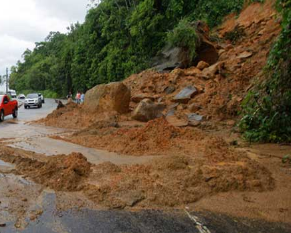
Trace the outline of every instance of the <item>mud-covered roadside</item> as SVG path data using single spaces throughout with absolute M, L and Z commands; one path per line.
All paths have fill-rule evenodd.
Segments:
M 145 164 L 133 165 L 117 165 L 107 162 L 96 165 L 90 164 L 83 155 L 75 153 L 68 155 L 59 155 L 51 157 L 47 157 L 24 151 L 1 147 L 0 160 L 15 164 L 15 174 L 19 174 L 37 183 L 42 187 L 64 192 L 81 192 L 83 197 L 97 206 L 113 209 L 117 208 L 144 209 L 156 209 L 183 208 L 189 206 L 198 209 L 218 212 L 252 218 L 264 219 L 270 221 L 290 222 L 291 203 L 288 193 L 290 189 L 290 167 L 281 168 L 278 157 L 275 164 L 273 161 L 273 166 L 265 166 L 264 162 L 249 158 L 245 152 L 239 152 L 230 148 L 222 141 L 217 139 L 211 142 L 211 150 L 205 150 L 204 156 L 186 155 L 172 155 L 159 157 Z M 237 201 L 231 205 L 236 208 L 233 210 L 229 204 L 223 209 L 216 208 L 219 204 L 214 205 L 212 201 L 223 199 L 222 197 L 235 197 Z M 262 204 L 261 196 L 271 201 L 276 202 L 268 206 Z M 258 208 L 261 212 L 250 212 L 254 208 Z M 251 195 L 251 199 L 246 198 Z M 278 199 L 283 200 L 278 203 Z M 213 207 L 208 204 L 212 203 Z
M 218 30 L 218 37 L 227 32 L 235 32 L 236 24 L 240 25 L 246 34 L 235 44 L 216 44 L 219 51 L 219 61 L 212 74 L 205 72 L 205 68 L 192 67 L 184 70 L 178 69 L 170 73 L 159 73 L 152 71 L 146 71 L 130 77 L 124 81 L 132 93 L 127 112 L 122 114 L 115 112 L 97 111 L 90 112 L 87 106 L 70 103 L 52 112 L 46 118 L 33 122 L 51 126 L 77 130 L 73 132 L 41 134 L 46 140 L 39 140 L 37 131 L 33 138 L 28 138 L 29 128 L 12 146 L 16 147 L 25 141 L 31 151 L 36 151 L 36 142 L 45 144 L 54 141 L 58 143 L 71 142 L 64 145 L 74 148 L 71 143 L 82 146 L 85 151 L 89 148 L 101 149 L 113 152 L 120 157 L 127 158 L 118 163 L 104 153 L 102 160 L 93 153 L 89 154 L 72 152 L 65 155 L 54 153 L 51 145 L 42 145 L 43 150 L 50 146 L 48 156 L 43 153 L 37 153 L 9 147 L 13 140 L 1 141 L 0 150 L 0 159 L 13 166 L 5 170 L 0 169 L 0 173 L 8 176 L 0 180 L 4 187 L 0 191 L 0 201 L 13 204 L 9 211 L 17 215 L 16 225 L 18 229 L 24 226 L 27 218 L 33 220 L 42 215 L 42 208 L 31 208 L 43 196 L 42 192 L 49 190 L 56 195 L 58 207 L 62 209 L 85 207 L 95 208 L 135 210 L 153 209 L 164 210 L 197 210 L 253 219 L 281 223 L 291 223 L 291 171 L 290 164 L 282 164 L 281 158 L 290 151 L 290 147 L 283 149 L 279 145 L 279 153 L 274 157 L 275 149 L 270 147 L 267 156 L 263 147 L 255 150 L 237 137 L 232 140 L 228 138 L 238 131 L 235 126 L 239 109 L 244 96 L 265 64 L 270 47 L 280 30 L 279 23 L 275 20 L 274 11 L 268 2 L 262 7 L 258 4 L 247 8 L 238 18 L 232 17 Z M 153 100 L 150 106 L 164 104 L 163 116 L 147 122 L 139 122 L 132 119 L 133 111 L 144 97 Z M 196 86 L 196 94 L 185 102 L 175 102 L 175 97 L 185 86 Z M 203 120 L 189 126 L 186 117 L 189 113 L 203 116 Z M 104 93 L 105 107 L 109 106 L 113 98 Z M 11 183 L 11 179 L 19 179 L 22 183 L 30 182 L 30 186 Z M 153 156 L 137 164 L 135 159 L 149 156 Z M 0 212 L 4 208 L 0 204 Z

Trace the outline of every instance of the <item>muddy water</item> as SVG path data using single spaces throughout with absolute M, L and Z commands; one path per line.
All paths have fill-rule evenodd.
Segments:
M 9 168 L 15 167 L 13 165 L 5 162 L 1 160 L 0 161 L 0 167 L 11 167 Z
M 11 145 L 13 147 L 20 148 L 26 150 L 33 151 L 39 153 L 45 154 L 48 156 L 52 156 L 56 154 L 69 154 L 73 152 L 77 152 L 81 153 L 86 156 L 89 162 L 96 164 L 102 163 L 108 161 L 118 165 L 123 164 L 129 164 L 144 163 L 155 157 L 151 156 L 144 156 L 140 157 L 132 156 L 119 155 L 115 153 L 85 147 L 71 143 L 66 142 L 52 139 L 47 137 L 41 137 L 35 138 L 29 138 L 23 141 L 18 141 Z
M 49 138 L 50 136 L 73 132 L 70 130 L 60 129 L 51 127 L 47 127 L 33 124 L 28 124 L 28 121 L 36 120 L 41 118 L 52 112 L 57 106 L 54 100 L 46 100 L 46 102 L 41 109 L 24 109 L 22 106 L 19 111 L 19 118 L 15 120 L 11 117 L 6 117 L 5 121 L 0 124 L 0 139 L 4 140 L 9 143 L 11 147 L 19 148 L 52 156 L 58 154 L 69 154 L 73 152 L 79 152 L 88 158 L 88 161 L 92 163 L 97 164 L 107 161 L 120 165 L 121 164 L 128 164 L 143 163 L 153 158 L 152 156 L 137 157 L 131 156 L 125 156 L 100 150 L 92 149 L 70 143 Z

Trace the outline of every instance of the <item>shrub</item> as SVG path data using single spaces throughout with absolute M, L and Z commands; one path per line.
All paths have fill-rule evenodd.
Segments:
M 265 76 L 268 78 L 263 82 L 257 85 L 255 89 L 249 93 L 243 104 L 243 113 L 244 115 L 241 121 L 240 126 L 243 131 L 246 138 L 250 140 L 257 141 L 272 142 L 291 141 L 291 60 L 291 0 L 277 0 L 277 5 L 278 9 L 282 14 L 282 30 L 278 39 L 273 47 L 269 56 L 267 65 L 265 68 Z
M 189 57 L 191 61 L 195 58 L 197 45 L 199 44 L 199 38 L 196 32 L 196 31 L 195 27 L 190 24 L 186 19 L 182 19 L 178 24 L 173 30 L 167 33 L 167 40 L 171 46 L 176 47 L 180 47 L 189 52 Z

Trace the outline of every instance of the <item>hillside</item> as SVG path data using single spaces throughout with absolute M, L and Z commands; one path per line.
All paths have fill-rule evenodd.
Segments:
M 49 91 L 61 96 L 66 96 L 70 90 L 74 94 L 77 90 L 85 91 L 98 84 L 121 80 L 132 74 L 137 73 L 153 65 L 155 56 L 170 42 L 178 44 L 182 41 L 176 41 L 169 37 L 169 33 L 178 26 L 181 21 L 185 20 L 189 22 L 200 20 L 206 21 L 208 25 L 212 28 L 222 22 L 223 17 L 232 12 L 238 13 L 244 7 L 244 0 L 210 1 L 192 0 L 182 1 L 162 0 L 164 1 L 146 0 L 139 1 L 135 0 L 126 1 L 120 0 L 105 0 L 89 10 L 84 23 L 71 25 L 67 34 L 62 34 L 58 32 L 51 32 L 44 41 L 36 43 L 36 48 L 32 51 L 28 50 L 23 53 L 24 62 L 20 61 L 11 70 L 11 86 L 18 91 L 29 90 Z
M 15 170 L 38 184 L 58 192 L 69 192 L 73 197 L 76 192 L 92 205 L 99 208 L 139 210 L 144 209 L 195 210 L 227 215 L 234 219 L 238 217 L 290 224 L 291 207 L 290 198 L 291 183 L 290 168 L 290 145 L 276 144 L 254 144 L 253 141 L 290 141 L 289 83 L 290 73 L 290 1 L 239 2 L 219 1 L 199 2 L 199 7 L 188 12 L 185 5 L 173 5 L 175 1 L 156 1 L 146 0 L 137 5 L 133 2 L 124 2 L 124 9 L 133 11 L 129 18 L 138 17 L 141 28 L 132 27 L 130 33 L 143 32 L 138 30 L 146 28 L 151 34 L 138 38 L 141 47 L 132 45 L 131 40 L 122 48 L 123 54 L 114 61 L 116 66 L 128 63 L 128 50 L 145 48 L 140 52 L 148 55 L 147 59 L 142 55 L 131 64 L 135 67 L 142 61 L 154 60 L 153 67 L 141 71 L 132 69 L 124 80 L 122 76 L 115 79 L 106 72 L 111 70 L 115 76 L 115 66 L 107 64 L 105 75 L 89 75 L 92 82 L 85 81 L 87 90 L 84 103 L 78 104 L 69 99 L 67 105 L 59 102 L 58 108 L 44 118 L 25 126 L 47 130 L 47 126 L 68 129 L 48 128 L 56 134 L 37 135 L 32 138 L 19 139 L 22 145 L 27 142 L 32 150 L 40 146 L 49 145 L 51 156 L 7 147 L 4 140 L 0 152 L 0 158 L 4 161 L 15 164 Z M 116 38 L 123 39 L 123 28 L 119 29 L 120 34 L 106 34 L 110 29 L 107 23 L 105 28 L 97 22 L 93 24 L 107 36 L 108 41 L 95 40 L 105 45 L 101 58 L 99 53 L 93 54 L 100 64 L 115 52 L 114 46 L 121 46 Z M 14 78 L 23 71 L 23 75 L 17 78 L 24 81 L 32 78 L 30 68 L 37 64 L 44 68 L 48 50 L 41 55 L 40 50 L 27 54 L 27 59 L 16 72 Z M 87 24 L 92 12 L 111 9 L 111 1 L 105 1 L 90 11 L 86 23 L 72 33 L 60 35 L 65 40 L 72 37 L 79 43 L 84 33 L 78 34 Z M 179 11 L 188 17 L 203 16 L 205 20 L 175 20 Z M 78 50 L 85 60 L 74 58 L 69 70 L 75 70 L 77 61 L 84 65 L 89 60 Z M 168 10 L 169 15 L 149 14 L 148 6 L 160 11 Z M 84 76 L 80 75 L 76 80 L 70 80 L 71 84 L 81 88 Z M 163 28 L 152 31 L 142 23 L 152 25 L 151 19 Z M 150 37 L 151 44 L 158 43 L 150 52 L 145 44 Z M 43 49 L 57 41 L 52 40 L 38 46 Z M 98 51 L 82 44 L 88 53 Z M 74 151 L 57 152 L 58 147 Z M 60 51 L 64 48 L 62 44 L 54 44 Z M 61 82 L 60 93 L 68 83 Z M 166 28 L 166 20 L 173 19 Z M 68 153 L 67 155 L 55 155 L 55 153 Z M 118 1 L 115 8 L 121 9 Z M 177 14 L 171 15 L 173 8 Z M 83 153 L 71 153 L 77 150 Z M 37 56 L 40 60 L 34 63 Z M 104 76 L 106 80 L 98 80 Z M 38 138 L 42 139 L 34 145 Z M 127 162 L 119 162 L 125 158 Z M 112 47 L 107 47 L 107 41 Z

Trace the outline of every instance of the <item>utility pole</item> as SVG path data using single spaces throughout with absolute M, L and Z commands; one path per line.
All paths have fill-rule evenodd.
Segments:
M 8 93 L 9 89 L 9 79 L 8 72 L 8 68 L 6 68 L 6 95 Z

